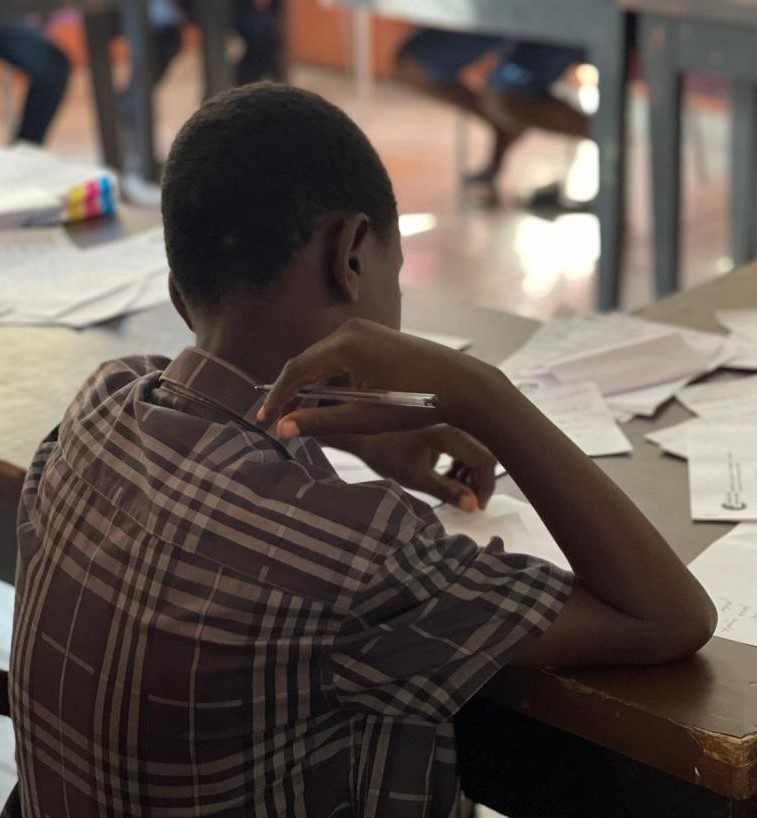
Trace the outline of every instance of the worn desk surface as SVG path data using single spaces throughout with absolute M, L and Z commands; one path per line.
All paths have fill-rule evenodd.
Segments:
M 507 670 L 484 693 L 491 699 L 728 798 L 747 799 L 757 791 L 757 649 L 715 638 L 699 655 L 687 661 L 652 669 L 607 669 L 572 672 Z M 0 398 L 5 406 L 0 421 L 0 459 L 8 455 L 2 450 L 10 439 L 32 445 L 48 431 L 83 378 L 103 359 L 117 355 L 146 352 L 174 355 L 191 337 L 169 305 L 80 332 L 60 328 L 0 327 Z M 600 459 L 600 466 L 624 488 L 687 562 L 728 529 L 725 525 L 692 523 L 689 518 L 686 465 L 643 441 L 644 432 L 682 420 L 686 412 L 675 404 L 667 406 L 653 421 L 636 420 L 625 427 L 635 447 L 632 456 Z M 407 326 L 474 337 L 476 353 L 490 361 L 498 361 L 524 341 L 537 325 L 533 321 L 464 304 L 443 294 L 407 291 L 403 302 Z M 742 269 L 711 283 L 649 307 L 641 313 L 651 318 L 709 330 L 718 329 L 711 314 L 717 308 L 757 306 L 757 268 Z M 87 243 L 116 235 L 121 228 L 114 222 L 80 227 L 73 235 Z M 153 217 L 142 214 L 125 214 L 133 229 L 147 226 Z

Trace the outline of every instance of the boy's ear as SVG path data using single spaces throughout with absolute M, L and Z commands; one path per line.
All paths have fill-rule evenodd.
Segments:
M 177 286 L 172 271 L 169 275 L 169 294 L 172 302 L 175 308 L 191 331 L 194 331 L 191 318 L 186 303 Z
M 333 257 L 333 267 L 331 271 L 332 283 L 340 298 L 354 304 L 359 298 L 361 278 L 365 271 L 367 263 L 367 244 L 366 240 L 369 234 L 370 224 L 368 216 L 362 213 L 346 216 L 338 227 L 336 233 L 335 251 Z

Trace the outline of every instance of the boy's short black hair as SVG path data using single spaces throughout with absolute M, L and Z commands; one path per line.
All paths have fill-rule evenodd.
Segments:
M 312 92 L 263 82 L 225 92 L 207 101 L 186 123 L 175 140 L 165 170 L 162 192 L 162 206 L 169 263 L 181 294 L 191 302 L 211 306 L 230 293 L 243 291 L 255 294 L 264 292 L 298 250 L 308 243 L 318 217 L 333 213 L 366 213 L 376 233 L 387 236 L 398 215 L 390 179 L 378 155 L 362 131 L 344 112 Z

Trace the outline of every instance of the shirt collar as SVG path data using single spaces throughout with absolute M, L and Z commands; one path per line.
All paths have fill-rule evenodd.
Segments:
M 303 447 L 303 440 L 282 441 L 277 438 L 275 432 L 276 421 L 262 423 L 257 420 L 257 413 L 265 398 L 265 394 L 253 388 L 263 383 L 232 364 L 197 347 L 190 347 L 181 352 L 167 367 L 162 374 L 160 380 L 163 385 L 235 418 L 269 438 L 294 459 Z

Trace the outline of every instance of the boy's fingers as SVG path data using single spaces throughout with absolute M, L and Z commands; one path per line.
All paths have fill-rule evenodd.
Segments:
M 469 513 L 476 511 L 479 506 L 475 495 L 471 489 L 454 479 L 438 473 L 432 472 L 429 476 L 429 485 L 424 490 L 446 503 Z
M 337 434 L 378 434 L 388 431 L 417 429 L 426 418 L 424 412 L 412 408 L 392 407 L 370 404 L 345 403 L 334 406 L 298 409 L 282 417 L 277 426 L 277 434 L 284 439 L 299 436 L 312 436 L 316 437 Z

